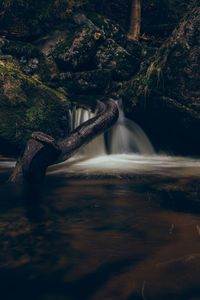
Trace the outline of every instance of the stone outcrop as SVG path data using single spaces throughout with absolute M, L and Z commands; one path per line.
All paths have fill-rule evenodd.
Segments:
M 123 48 L 117 44 L 114 40 L 110 39 L 107 39 L 104 44 L 100 46 L 96 54 L 95 59 L 95 63 L 98 69 L 108 69 L 112 70 L 113 75 L 113 79 L 116 81 L 125 81 L 131 78 L 132 75 L 137 71 L 139 63 L 136 59 Z
M 109 86 L 109 85 L 111 81 L 111 77 L 112 75 L 110 70 L 103 69 L 105 70 L 95 70 L 79 72 L 72 72 L 60 73 L 59 76 L 59 81 L 71 94 L 80 95 L 80 94 L 85 95 L 104 95 L 107 88 L 108 90 Z
M 86 69 L 90 69 L 94 66 L 91 65 L 92 59 L 94 56 L 100 43 L 103 41 L 104 37 L 101 32 L 95 31 L 88 28 L 83 28 L 81 32 L 77 34 L 78 36 L 74 38 L 71 45 L 69 47 L 64 43 L 59 43 L 52 52 L 53 57 L 61 70 L 72 71 L 78 71 Z
M 195 9 L 173 33 L 172 35 L 155 54 L 156 49 L 147 47 L 137 42 L 127 39 L 125 30 L 116 22 L 96 13 L 88 1 L 83 4 L 92 10 L 78 10 L 78 3 L 66 0 L 64 4 L 66 9 L 61 17 L 62 11 L 56 8 L 57 14 L 55 18 L 59 24 L 58 28 L 52 25 L 52 31 L 46 29 L 45 20 L 53 17 L 54 3 L 51 9 L 51 13 L 47 19 L 42 15 L 39 24 L 44 20 L 44 25 L 29 24 L 26 18 L 21 21 L 24 25 L 24 33 L 19 31 L 15 34 L 7 24 L 2 25 L 2 29 L 7 26 L 6 38 L 0 38 L 0 66 L 1 70 L 0 81 L 1 88 L 0 95 L 1 117 L 0 140 L 1 146 L 10 144 L 16 149 L 22 148 L 33 131 L 43 131 L 57 140 L 68 134 L 68 110 L 71 104 L 75 102 L 94 107 L 97 99 L 106 96 L 117 97 L 121 96 L 124 101 L 124 107 L 127 115 L 141 125 L 149 135 L 157 149 L 171 149 L 177 153 L 199 153 L 198 143 L 199 117 L 199 9 L 197 4 Z M 14 11 L 14 2 L 10 1 L 10 6 L 0 16 L 0 23 L 9 19 L 11 15 L 18 17 L 19 11 Z M 20 6 L 24 1 L 16 1 L 16 7 Z M 30 13 L 29 5 L 22 9 Z M 38 27 L 38 32 L 33 33 L 34 26 Z M 83 1 L 79 1 L 82 8 Z M 6 114 L 12 117 L 6 118 Z M 107 7 L 104 2 L 103 7 Z M 16 30 L 20 29 L 16 25 Z M 39 40 L 34 40 L 39 36 Z M 6 146 L 7 150 L 11 146 Z
M 197 154 L 200 150 L 200 139 L 198 134 L 200 126 L 200 94 L 199 90 L 200 76 L 200 8 L 198 7 L 192 11 L 172 34 L 171 38 L 159 49 L 155 56 L 141 65 L 140 71 L 129 83 L 125 84 L 122 94 L 125 100 L 125 104 L 127 114 L 139 122 L 146 130 L 154 140 L 158 147 L 169 148 L 178 153 L 190 153 Z
M 36 78 L 28 76 L 21 71 L 18 64 L 18 61 L 9 56 L 1 56 L 0 61 L 0 126 L 1 150 L 3 147 L 3 142 L 8 143 L 14 148 L 20 150 L 23 148 L 33 131 L 42 130 L 58 139 L 68 135 L 68 113 L 67 109 L 68 103 L 64 94 L 60 93 L 49 88 Z M 5 146 L 5 152 L 9 150 Z

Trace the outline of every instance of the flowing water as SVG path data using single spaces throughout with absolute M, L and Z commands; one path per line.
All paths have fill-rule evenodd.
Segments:
M 70 160 L 49 168 L 44 184 L 40 186 L 22 187 L 5 183 L 15 163 L 1 157 L 0 162 L 0 232 L 1 236 L 0 253 L 0 275 L 1 299 L 68 300 L 82 300 L 86 299 L 97 300 L 151 300 L 186 299 L 195 300 L 200 299 L 200 191 L 199 187 L 200 171 L 200 162 L 198 158 L 175 157 L 155 154 L 152 146 L 142 129 L 132 122 L 127 120 L 122 111 L 119 120 L 112 130 L 94 141 Z M 90 111 L 77 110 L 72 113 L 72 127 L 76 127 L 83 121 L 92 116 Z

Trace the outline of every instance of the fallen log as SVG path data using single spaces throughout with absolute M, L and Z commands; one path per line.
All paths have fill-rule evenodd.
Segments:
M 119 114 L 117 106 L 113 99 L 109 99 L 104 102 L 105 103 L 98 101 L 98 111 L 97 115 L 82 124 L 70 133 L 69 137 L 57 142 L 56 142 L 54 138 L 42 132 L 33 132 L 30 140 L 28 141 L 22 156 L 18 160 L 14 170 L 9 179 L 9 182 L 16 183 L 28 183 L 30 184 L 41 183 L 44 179 L 47 167 L 55 163 L 66 160 L 76 153 L 80 148 L 88 143 L 97 136 L 104 132 L 116 122 Z

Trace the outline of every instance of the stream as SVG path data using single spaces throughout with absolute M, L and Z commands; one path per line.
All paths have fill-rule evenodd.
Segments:
M 123 128 L 122 124 L 118 123 L 111 133 L 107 134 L 113 137 L 110 147 L 106 141 L 102 151 L 102 143 L 105 139 L 100 137 L 68 161 L 49 167 L 45 181 L 42 185 L 20 187 L 6 182 L 16 162 L 0 157 L 0 233 L 1 237 L 0 250 L 0 277 L 1 299 L 68 300 L 140 300 L 196 300 L 200 299 L 200 191 L 199 187 L 200 171 L 200 159 L 196 158 L 169 156 L 165 154 L 156 154 L 151 144 L 142 133 L 142 139 L 133 145 L 125 146 L 127 136 L 130 132 L 127 128 L 135 127 L 135 137 L 140 129 L 132 123 Z M 123 138 L 119 139 L 115 132 L 116 128 L 122 131 Z M 119 146 L 122 139 L 123 145 Z

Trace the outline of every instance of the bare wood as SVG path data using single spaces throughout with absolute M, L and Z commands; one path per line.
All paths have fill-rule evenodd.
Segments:
M 56 158 L 60 155 L 61 151 L 58 146 L 56 142 L 52 137 L 41 132 L 34 132 L 31 139 L 27 143 L 25 150 L 22 157 L 17 160 L 16 166 L 10 178 L 9 177 L 9 182 L 16 183 L 22 183 L 26 182 L 33 183 L 40 183 L 44 178 L 47 167 L 54 162 Z
M 128 37 L 129 39 L 138 40 L 140 35 L 141 21 L 141 0 L 132 0 L 132 7 L 131 11 L 130 24 L 129 28 Z

